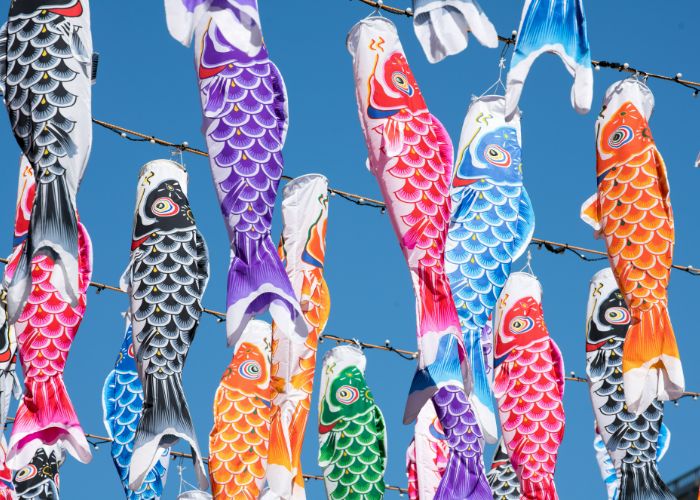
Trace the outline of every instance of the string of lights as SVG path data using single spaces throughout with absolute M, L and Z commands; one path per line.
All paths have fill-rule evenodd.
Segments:
M 645 71 L 632 66 L 628 62 L 621 63 L 602 60 L 591 60 L 595 70 L 599 70 L 603 68 L 626 72 L 646 79 L 651 78 L 675 83 L 691 90 L 694 97 L 700 96 L 700 82 L 683 79 L 683 74 L 679 72 L 675 75 L 671 76 Z M 413 12 L 411 8 L 404 9 L 385 4 L 383 0 L 358 0 L 362 3 L 375 8 L 378 11 L 382 11 L 397 15 L 409 17 L 413 17 Z M 514 45 L 517 40 L 517 31 L 513 31 L 511 37 L 498 36 L 499 40 L 507 45 Z
M 90 445 L 96 450 L 100 450 L 99 445 L 104 444 L 112 443 L 113 439 L 109 436 L 105 436 L 89 433 L 84 434 Z M 181 452 L 171 451 L 170 456 L 174 458 L 185 459 L 191 459 L 193 458 L 192 454 Z M 397 486 L 387 485 L 386 484 L 385 489 L 399 492 L 401 496 L 409 491 L 405 488 L 402 488 Z M 303 474 L 304 480 L 324 480 L 323 476 L 311 474 Z M 15 419 L 12 417 L 7 417 L 7 424 L 13 424 Z M 208 463 L 208 458 L 203 458 L 203 463 Z

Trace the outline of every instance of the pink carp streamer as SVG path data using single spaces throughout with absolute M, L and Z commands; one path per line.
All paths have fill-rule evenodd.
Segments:
M 495 353 L 496 367 L 494 390 L 498 404 L 504 443 L 520 484 L 522 500 L 554 500 L 558 498 L 554 482 L 554 475 L 558 450 L 564 435 L 565 419 L 563 400 L 565 380 L 563 358 L 556 344 L 550 337 L 544 321 L 542 306 L 542 289 L 538 280 L 531 274 L 519 272 L 511 274 L 505 285 L 497 304 L 495 317 L 496 339 Z
M 77 305 L 73 308 L 66 297 L 60 294 L 55 284 L 63 279 L 62 273 L 57 272 L 55 261 L 51 256 L 43 254 L 33 257 L 30 266 L 32 286 L 25 305 L 21 308 L 17 322 L 11 325 L 15 332 L 24 376 L 25 392 L 18 409 L 10 438 L 7 465 L 16 471 L 29 463 L 41 447 L 55 445 L 63 448 L 81 462 L 88 463 L 92 457 L 90 449 L 64 384 L 63 374 L 70 348 L 82 320 L 86 307 L 86 292 L 89 285 L 92 269 L 92 248 L 88 233 L 78 221 L 79 263 L 79 292 Z M 20 169 L 20 178 L 15 229 L 15 248 L 5 272 L 5 285 L 11 282 L 15 271 L 24 253 L 36 187 L 33 169 L 22 162 Z

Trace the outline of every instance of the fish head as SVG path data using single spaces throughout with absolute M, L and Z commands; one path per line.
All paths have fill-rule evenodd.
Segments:
M 604 342 L 611 341 L 622 341 L 625 337 L 631 321 L 631 316 L 623 295 L 619 289 L 615 288 L 606 295 L 599 298 L 589 312 L 586 340 L 590 346 L 596 346 Z
M 48 500 L 58 500 L 58 496 L 51 495 L 52 492 L 57 492 L 59 484 L 59 461 L 56 455 L 56 451 L 47 452 L 45 448 L 41 447 L 37 451 L 29 464 L 17 471 L 12 479 L 15 486 L 15 491 L 18 497 L 37 498 L 45 498 Z
M 356 366 L 348 366 L 341 371 L 333 380 L 330 385 L 327 395 L 326 401 L 330 408 L 337 417 L 350 417 L 362 413 L 369 408 L 374 405 L 374 398 L 366 383 L 363 373 Z
M 500 359 L 508 355 L 511 350 L 518 347 L 522 348 L 549 336 L 545 323 L 541 304 L 529 295 L 518 300 L 505 312 L 501 326 L 498 331 L 498 340 L 495 351 L 495 358 Z
M 235 387 L 248 394 L 261 394 L 268 387 L 270 378 L 269 367 L 269 358 L 256 344 L 249 342 L 242 342 L 237 349 L 230 367 L 231 375 L 236 378 Z M 266 395 L 263 399 L 267 399 Z
M 11 0 L 9 17 L 20 16 L 25 16 L 33 14 L 38 11 L 45 10 L 62 15 L 66 17 L 77 17 L 83 14 L 83 8 L 81 0 Z
M 647 150 L 653 143 L 653 139 L 646 116 L 630 101 L 626 101 L 608 117 L 605 109 L 603 112 L 607 117 L 599 121 L 597 135 L 597 153 L 598 157 L 597 170 L 599 176 L 606 172 L 614 166 L 626 164 Z
M 427 109 L 424 99 L 405 57 L 400 51 L 392 53 L 388 58 L 383 59 L 378 55 L 374 70 L 370 76 L 369 85 L 369 94 L 368 115 L 372 118 L 384 118 L 394 115 L 404 109 L 414 112 L 422 111 Z
M 195 222 L 186 193 L 187 185 L 187 176 L 183 167 L 174 162 L 157 161 L 146 165 L 142 172 L 139 184 L 133 241 L 137 242 L 156 232 L 166 233 L 194 229 Z
M 475 138 L 462 156 L 461 161 L 456 170 L 453 182 L 454 187 L 468 184 L 480 179 L 488 179 L 495 184 L 522 184 L 522 167 L 520 143 L 516 129 L 510 126 L 502 126 L 492 130 L 481 133 Z

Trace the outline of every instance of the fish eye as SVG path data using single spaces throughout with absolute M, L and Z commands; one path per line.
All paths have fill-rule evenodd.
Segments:
M 617 128 L 610 136 L 608 140 L 608 145 L 612 148 L 617 149 L 621 147 L 630 142 L 633 138 L 633 132 L 630 126 L 623 125 Z
M 164 217 L 171 217 L 179 213 L 180 209 L 179 205 L 170 198 L 165 197 L 161 197 L 154 201 L 151 207 L 152 212 L 155 216 Z
M 345 405 L 349 405 L 355 402 L 359 399 L 359 391 L 354 387 L 348 385 L 344 385 L 339 388 L 336 392 L 336 398 L 340 403 Z
M 517 316 L 510 321 L 509 328 L 512 333 L 518 335 L 528 332 L 534 328 L 534 320 L 526 316 Z
M 257 361 L 253 360 L 247 360 L 240 364 L 239 370 L 239 374 L 244 378 L 248 380 L 258 380 L 261 376 L 262 369 L 260 365 Z
M 33 464 L 29 464 L 18 471 L 14 479 L 19 482 L 23 482 L 33 478 L 37 475 L 38 470 Z
M 623 307 L 613 307 L 605 312 L 605 318 L 610 324 L 617 325 L 622 325 L 630 323 L 630 315 L 628 310 Z
M 493 165 L 498 167 L 505 168 L 509 167 L 512 161 L 510 153 L 506 150 L 500 146 L 495 144 L 491 144 L 486 147 L 484 154 L 486 160 Z
M 392 75 L 392 81 L 396 89 L 407 95 L 411 96 L 413 93 L 413 89 L 410 84 L 409 85 L 407 76 L 403 73 L 399 71 L 395 71 Z

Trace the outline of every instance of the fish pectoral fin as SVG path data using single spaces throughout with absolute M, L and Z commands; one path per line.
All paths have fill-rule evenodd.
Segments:
M 388 120 L 384 127 L 383 134 L 383 148 L 386 155 L 392 158 L 399 156 L 403 150 L 404 138 L 404 124 L 395 120 Z
M 597 193 L 594 194 L 583 203 L 580 215 L 581 219 L 588 224 L 598 233 L 602 228 L 600 221 L 600 207 Z
M 608 441 L 607 445 L 609 450 L 617 450 L 624 436 L 629 428 L 629 424 L 623 424 L 619 429 L 611 435 Z

